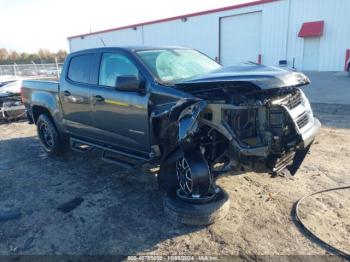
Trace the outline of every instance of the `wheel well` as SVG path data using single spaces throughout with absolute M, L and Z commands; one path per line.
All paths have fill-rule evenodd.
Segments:
M 51 114 L 48 109 L 45 108 L 40 106 L 34 106 L 32 109 L 32 111 L 34 123 L 38 123 L 37 122 L 38 117 L 42 114 L 44 114 L 50 118 L 52 120 L 53 120 Z

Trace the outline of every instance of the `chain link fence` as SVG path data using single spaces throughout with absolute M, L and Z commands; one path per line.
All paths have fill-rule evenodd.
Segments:
M 40 64 L 36 64 L 32 63 L 33 64 L 22 64 L 4 65 L 0 65 L 0 76 L 4 76 L 5 75 L 10 76 L 14 76 L 28 78 L 59 78 L 62 69 L 63 63 Z

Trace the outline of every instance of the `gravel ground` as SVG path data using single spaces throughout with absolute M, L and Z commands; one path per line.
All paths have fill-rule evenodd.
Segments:
M 190 227 L 175 223 L 164 216 L 162 209 L 162 192 L 158 191 L 155 173 L 145 167 L 128 174 L 116 166 L 101 161 L 97 150 L 86 154 L 71 152 L 65 157 L 49 159 L 41 149 L 36 136 L 35 126 L 23 123 L 1 124 L 0 130 L 0 255 L 37 254 L 133 255 L 142 254 L 165 255 L 238 255 L 242 257 L 260 255 L 323 255 L 328 253 L 314 241 L 305 235 L 292 216 L 293 205 L 300 198 L 313 192 L 328 188 L 350 184 L 350 117 L 348 113 L 343 113 L 340 107 L 316 105 L 316 113 L 323 123 L 323 127 L 302 167 L 295 177 L 273 177 L 267 174 L 248 173 L 243 175 L 232 173 L 220 178 L 218 184 L 225 188 L 231 196 L 231 206 L 229 214 L 224 220 L 208 227 Z M 299 211 L 307 224 L 324 239 L 345 251 L 350 252 L 350 189 L 315 196 L 302 203 Z M 71 206 L 63 205 L 70 201 Z

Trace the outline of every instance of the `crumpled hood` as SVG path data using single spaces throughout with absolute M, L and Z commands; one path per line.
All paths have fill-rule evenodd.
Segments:
M 233 66 L 223 67 L 207 74 L 201 75 L 191 79 L 177 83 L 175 85 L 183 88 L 205 83 L 208 84 L 218 82 L 222 83 L 229 82 L 248 82 L 254 85 L 261 90 L 288 87 L 297 87 L 309 84 L 310 82 L 309 78 L 302 73 L 283 69 L 250 63 L 248 63 L 241 66 Z

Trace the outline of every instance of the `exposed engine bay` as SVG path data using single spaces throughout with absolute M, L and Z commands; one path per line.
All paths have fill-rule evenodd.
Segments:
M 295 174 L 306 155 L 315 135 L 320 127 L 319 121 L 313 117 L 312 109 L 308 100 L 301 89 L 295 86 L 280 88 L 273 88 L 265 90 L 257 89 L 255 85 L 250 82 L 210 82 L 193 85 L 190 90 L 185 90 L 196 97 L 197 101 L 188 101 L 180 102 L 169 112 L 176 114 L 173 112 L 182 111 L 178 115 L 177 122 L 171 122 L 171 132 L 166 135 L 171 145 L 180 144 L 181 151 L 199 150 L 206 160 L 211 172 L 215 175 L 232 169 L 242 171 L 253 170 L 278 174 L 287 170 L 293 175 Z M 182 104 L 188 104 L 185 108 Z M 171 156 L 171 162 L 175 156 Z M 173 131 L 178 129 L 178 133 Z
M 292 164 L 297 150 L 306 150 L 309 144 L 304 142 L 301 136 L 301 130 L 308 126 L 313 119 L 312 112 L 308 101 L 302 91 L 297 88 L 291 88 L 283 92 L 277 92 L 268 96 L 264 93 L 257 95 L 227 94 L 225 100 L 212 100 L 210 94 L 207 98 L 207 106 L 200 115 L 199 120 L 198 133 L 188 140 L 190 144 L 199 144 L 202 152 L 212 168 L 219 163 L 224 163 L 224 167 L 238 168 L 242 170 L 251 169 L 255 171 L 266 168 L 271 172 L 277 172 L 281 171 L 286 167 Z M 297 166 L 290 170 L 293 175 L 297 171 Z M 295 110 L 300 111 L 295 118 L 292 112 Z M 303 107 L 303 109 L 296 109 L 299 107 Z

